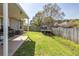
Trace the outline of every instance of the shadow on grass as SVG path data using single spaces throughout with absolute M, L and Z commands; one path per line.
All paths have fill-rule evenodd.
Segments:
M 52 37 L 50 36 L 56 36 L 51 32 L 42 32 L 44 35 Z
M 28 37 L 28 41 L 27 39 L 22 45 L 16 52 L 14 55 L 15 56 L 34 56 L 35 50 L 35 42 L 33 41 Z

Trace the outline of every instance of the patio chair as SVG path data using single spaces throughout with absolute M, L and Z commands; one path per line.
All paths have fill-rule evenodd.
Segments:
M 8 30 L 8 36 L 11 37 L 15 35 L 15 33 L 14 29 L 13 29 L 9 27 Z
M 3 33 L 1 29 L 0 30 L 0 45 L 3 45 Z
M 20 35 L 23 34 L 23 31 L 19 30 L 16 30 L 15 33 L 16 35 Z

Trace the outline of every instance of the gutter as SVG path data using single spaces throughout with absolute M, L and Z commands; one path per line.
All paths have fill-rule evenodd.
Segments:
M 20 5 L 21 4 L 17 3 L 16 4 L 22 11 L 27 17 L 28 20 L 29 18 L 26 13 Z

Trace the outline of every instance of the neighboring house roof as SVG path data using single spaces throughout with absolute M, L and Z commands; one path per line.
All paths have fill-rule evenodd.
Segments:
M 29 18 L 23 9 L 19 4 L 13 3 L 8 3 L 8 13 L 10 18 L 20 19 L 23 20 L 26 18 L 28 19 Z M 3 17 L 3 6 L 2 8 L 3 4 L 1 2 L 0 5 L 0 17 Z
M 54 22 L 54 27 L 65 27 L 69 28 L 72 27 L 76 27 L 77 24 L 76 24 L 72 22 L 64 22 L 60 23 L 60 24 L 56 22 L 55 24 Z
M 71 22 L 64 22 L 58 25 L 61 27 L 75 27 L 77 25 Z
M 67 26 L 69 24 L 66 22 L 62 22 L 64 23 L 60 23 L 59 26 Z
M 57 21 L 56 24 L 55 22 L 53 26 L 55 27 L 59 26 L 58 25 Z

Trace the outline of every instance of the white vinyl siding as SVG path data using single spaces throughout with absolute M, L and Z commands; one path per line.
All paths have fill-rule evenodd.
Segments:
M 18 30 L 23 29 L 23 22 L 19 21 L 21 20 L 9 19 L 8 24 L 8 26 L 15 30 Z M 0 18 L 0 28 L 1 30 L 1 25 L 3 25 L 3 20 L 4 19 Z
M 10 27 L 15 30 L 20 30 L 20 24 L 22 28 L 22 23 L 21 25 L 19 20 L 17 20 L 11 19 L 9 23 L 10 23 Z

